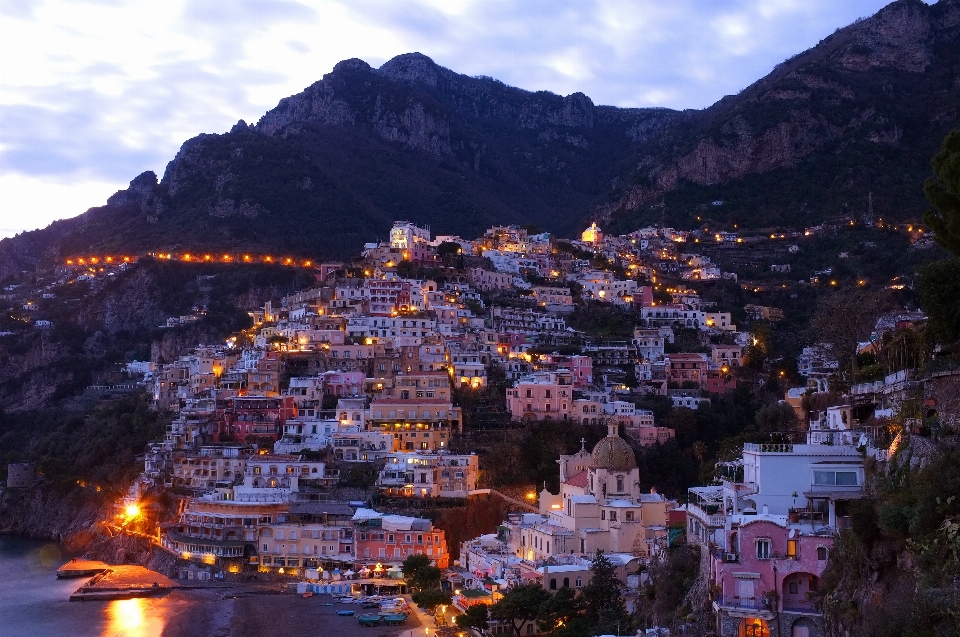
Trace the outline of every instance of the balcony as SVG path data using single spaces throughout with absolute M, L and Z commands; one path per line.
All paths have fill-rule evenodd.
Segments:
M 766 620 L 771 620 L 774 616 L 773 608 L 770 604 L 764 603 L 764 599 L 755 597 L 744 598 L 734 595 L 718 597 L 714 602 L 716 609 L 721 610 L 734 617 L 755 617 Z
M 697 518 L 707 526 L 713 528 L 723 528 L 726 523 L 726 516 L 723 512 L 709 513 L 698 505 L 691 503 L 688 506 L 688 514 Z

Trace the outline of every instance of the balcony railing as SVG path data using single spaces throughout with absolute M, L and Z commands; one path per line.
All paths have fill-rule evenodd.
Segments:
M 750 609 L 755 610 L 770 610 L 769 605 L 763 602 L 763 598 L 753 597 L 743 597 L 735 595 L 724 596 L 718 597 L 717 604 L 724 607 Z
M 790 443 L 744 443 L 744 451 L 764 453 L 793 453 L 794 449 L 794 444 Z
M 688 513 L 693 515 L 703 521 L 707 526 L 715 528 L 721 528 L 725 526 L 726 522 L 726 516 L 722 513 L 711 514 L 709 513 L 699 506 L 692 503 L 688 505 Z

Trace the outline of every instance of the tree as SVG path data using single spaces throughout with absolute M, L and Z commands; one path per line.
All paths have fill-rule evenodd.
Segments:
M 835 293 L 820 299 L 812 321 L 812 328 L 817 341 L 832 347 L 831 353 L 840 362 L 841 374 L 848 364 L 851 364 L 852 381 L 856 383 L 857 365 L 856 355 L 859 343 L 870 336 L 871 331 L 880 315 L 896 306 L 888 289 L 876 291 L 861 289 L 854 289 Z
M 445 241 L 438 246 L 438 255 L 443 256 L 460 254 L 462 250 L 461 245 L 455 242 Z
M 924 222 L 934 230 L 936 243 L 956 256 L 960 256 L 960 130 L 954 130 L 949 133 L 942 143 L 941 150 L 930 162 L 936 177 L 925 180 L 924 193 L 936 210 L 928 210 L 924 216 Z
M 470 628 L 476 628 L 485 631 L 488 627 L 488 611 L 489 607 L 485 604 L 476 604 L 468 607 L 464 614 L 456 616 L 455 621 L 458 627 L 463 629 Z
M 933 337 L 943 343 L 954 343 L 960 340 L 960 262 L 955 259 L 934 262 L 922 268 L 915 284 L 921 306 L 928 316 L 928 324 Z
M 537 619 L 541 607 L 551 595 L 538 583 L 517 585 L 510 589 L 498 602 L 491 606 L 490 613 L 493 618 L 500 621 L 510 622 L 516 635 L 520 637 L 523 624 L 528 621 L 533 621 Z
M 452 598 L 449 592 L 441 590 L 440 588 L 428 588 L 417 592 L 412 595 L 412 600 L 420 607 L 431 611 L 440 605 L 447 605 L 452 602 Z
M 630 618 L 627 612 L 622 595 L 624 586 L 617 577 L 614 564 L 603 554 L 602 550 L 598 550 L 590 568 L 592 574 L 590 583 L 581 589 L 584 606 L 585 619 L 593 634 L 614 633 L 630 626 Z
M 442 574 L 439 568 L 432 565 L 432 561 L 428 556 L 421 554 L 412 555 L 405 559 L 401 567 L 404 575 L 411 587 L 420 590 L 426 590 L 439 588 Z
M 581 637 L 589 634 L 585 620 L 581 615 L 582 611 L 582 599 L 576 595 L 574 589 L 567 587 L 562 587 L 542 604 L 536 622 L 541 631 L 548 632 L 554 637 Z

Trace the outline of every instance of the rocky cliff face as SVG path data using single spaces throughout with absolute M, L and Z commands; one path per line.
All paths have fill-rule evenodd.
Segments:
M 861 209 L 871 191 L 878 216 L 913 218 L 925 209 L 921 186 L 929 171 L 929 159 L 948 130 L 960 124 L 960 0 L 941 0 L 933 6 L 917 0 L 897 0 L 876 14 L 835 32 L 814 48 L 779 64 L 766 78 L 702 111 L 600 107 L 580 92 L 567 96 L 519 90 L 490 78 L 462 76 L 417 53 L 398 56 L 376 69 L 359 59 L 346 60 L 301 93 L 284 99 L 252 126 L 241 121 L 224 135 L 201 135 L 186 142 L 158 181 L 153 173 L 143 173 L 101 207 L 47 229 L 0 242 L 0 274 L 64 254 L 96 249 L 155 250 L 169 247 L 284 249 L 320 258 L 353 255 L 364 241 L 386 234 L 392 219 L 407 218 L 432 225 L 435 232 L 471 234 L 493 223 L 533 223 L 560 234 L 573 233 L 594 218 L 620 232 L 654 220 L 689 227 L 711 201 L 724 200 L 723 209 L 709 210 L 712 219 L 749 226 L 800 226 Z
M 816 47 L 781 64 L 769 75 L 734 97 L 726 98 L 703 113 L 703 126 L 682 145 L 690 149 L 668 157 L 650 154 L 637 164 L 638 184 L 608 205 L 601 206 L 598 218 L 608 223 L 626 211 L 635 210 L 687 186 L 718 186 L 783 169 L 793 169 L 827 152 L 843 159 L 829 164 L 845 167 L 897 162 L 923 147 L 930 157 L 946 130 L 958 123 L 959 76 L 956 70 L 960 3 L 945 0 L 932 7 L 917 0 L 901 0 L 886 7 L 877 14 L 836 32 Z M 917 197 L 910 200 L 910 214 L 916 216 L 925 204 Z M 914 169 L 917 195 L 926 165 Z M 875 171 L 872 184 L 864 184 L 864 189 L 883 187 Z M 930 100 L 921 109 L 916 101 L 922 93 Z M 830 175 L 814 175 L 813 181 L 830 181 Z

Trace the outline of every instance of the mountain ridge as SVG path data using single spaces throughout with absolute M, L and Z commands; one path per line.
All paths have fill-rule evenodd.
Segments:
M 149 170 L 101 206 L 71 219 L 0 242 L 0 276 L 72 254 L 108 250 L 142 251 L 169 248 L 271 249 L 327 258 L 353 255 L 364 241 L 385 236 L 392 219 L 407 218 L 431 225 L 437 232 L 470 235 L 497 223 L 527 223 L 568 236 L 594 219 L 620 233 L 654 221 L 690 228 L 708 219 L 715 223 L 751 227 L 812 225 L 832 216 L 861 213 L 871 192 L 879 217 L 916 218 L 925 209 L 921 186 L 929 171 L 928 161 L 944 135 L 960 121 L 960 0 L 941 0 L 933 6 L 917 0 L 897 0 L 870 17 L 838 30 L 815 46 L 777 65 L 770 74 L 702 111 L 599 106 L 581 92 L 566 96 L 514 88 L 492 78 L 463 76 L 418 53 L 401 54 L 375 69 L 361 59 L 346 60 L 299 93 L 282 99 L 253 125 L 240 121 L 226 134 L 201 134 L 185 142 L 160 179 Z

